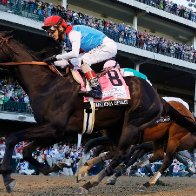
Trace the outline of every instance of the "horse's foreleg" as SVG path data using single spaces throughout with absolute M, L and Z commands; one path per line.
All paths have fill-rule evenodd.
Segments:
M 76 178 L 77 176 L 77 182 L 79 182 L 82 178 L 83 177 L 87 176 L 88 172 L 94 165 L 105 161 L 106 160 L 111 159 L 113 155 L 113 152 L 110 152 L 106 153 L 102 153 L 100 156 L 96 157 L 93 158 L 89 160 L 78 170 L 77 174 Z
M 109 167 L 111 166 L 107 167 L 108 168 L 104 169 L 95 176 L 89 181 L 83 185 L 79 188 L 79 194 L 89 193 L 88 192 L 88 190 L 93 187 L 98 185 L 102 180 L 102 179 L 110 173 L 111 173 L 111 169 L 114 169 Z M 110 166 L 113 161 L 113 163 L 117 166 L 119 163 L 119 159 L 118 161 L 114 160 L 112 160 L 112 162 L 111 161 Z
M 1 174 L 7 173 L 11 173 L 12 169 L 11 163 L 12 159 L 12 155 L 14 150 L 15 145 L 18 143 L 16 137 L 12 136 L 10 136 L 6 138 L 5 144 L 6 148 L 5 149 L 5 153 L 1 164 L 0 171 Z
M 119 141 L 118 148 L 116 151 L 114 151 L 115 154 L 110 163 L 106 168 L 107 169 L 104 169 L 96 176 L 86 183 L 81 187 L 80 187 L 79 191 L 80 195 L 81 193 L 85 193 L 91 188 L 99 184 L 105 176 L 110 175 L 111 175 L 116 167 L 123 162 L 126 157 L 127 154 L 126 153 L 129 146 L 130 148 L 131 142 L 134 142 L 133 139 L 137 139 L 138 133 L 138 128 L 134 126 L 131 125 L 127 126 L 124 125 L 121 136 Z
M 106 184 L 109 185 L 115 185 L 118 177 L 119 177 L 126 172 L 127 168 L 128 168 L 127 165 L 123 164 L 121 164 L 115 169 L 115 173 L 107 179 Z
M 11 179 L 12 167 L 11 163 L 12 161 L 12 156 L 14 149 L 15 145 L 18 143 L 17 136 L 16 138 L 13 134 L 6 138 L 5 144 L 6 148 L 5 147 L 5 152 L 2 163 L 0 169 L 0 173 L 1 173 L 3 177 L 3 181 L 5 186 L 8 193 L 12 192 L 15 186 L 16 182 L 12 177 Z
M 120 164 L 119 159 L 112 158 L 114 159 L 112 161 L 106 169 L 104 169 L 95 176 L 89 181 L 80 187 L 78 191 L 78 194 L 87 194 L 89 189 L 93 187 L 98 185 L 102 180 L 102 179 L 113 171 L 113 168 L 110 167 L 111 163 L 113 164 L 112 167 L 115 163 L 115 167 L 114 168 Z M 116 158 L 116 153 L 115 155 Z M 113 152 L 115 153 L 117 152 Z
M 81 169 L 90 158 L 90 154 L 91 153 L 87 152 L 83 154 L 78 163 L 78 167 L 77 171 L 75 175 L 76 176 L 76 180 L 77 184 L 82 178 L 84 176 L 80 173 L 84 173 L 80 171 Z M 85 172 L 84 172 L 85 174 L 87 173 Z
M 83 178 L 87 176 L 88 174 L 88 172 L 93 166 L 94 165 L 101 162 L 102 160 L 102 158 L 98 156 L 99 157 L 95 157 L 91 159 L 84 163 L 84 165 L 82 165 L 79 169 L 78 167 L 78 171 L 76 175 L 76 179 L 77 183 Z
M 107 176 L 107 171 L 104 169 L 95 176 L 89 181 L 80 187 L 77 192 L 79 194 L 88 194 L 88 190 L 93 187 L 99 184 L 104 177 Z
M 93 187 L 98 185 L 102 180 L 104 177 L 112 174 L 114 169 L 121 163 L 122 163 L 123 159 L 121 159 L 123 153 L 121 151 L 117 151 L 110 164 L 105 168 L 107 169 L 104 169 L 95 176 L 89 181 L 80 187 L 79 191 L 81 192 L 79 193 L 87 193 L 89 189 Z
M 11 179 L 12 168 L 11 163 L 12 159 L 12 155 L 14 150 L 15 145 L 18 143 L 17 138 L 13 136 L 10 136 L 6 138 L 5 146 L 6 144 L 5 152 L 0 169 L 0 173 L 1 173 L 3 178 L 4 184 L 8 193 L 12 192 L 15 186 L 16 182 L 12 177 Z
M 114 185 L 116 182 L 118 177 L 119 177 L 127 171 L 127 168 L 134 164 L 137 160 L 138 159 L 145 155 L 146 154 L 145 150 L 139 150 L 138 148 L 134 148 L 136 149 L 135 152 L 133 150 L 132 153 L 134 152 L 133 156 L 130 159 L 131 154 L 129 152 L 127 159 L 126 157 L 126 162 L 125 160 L 124 164 L 119 165 L 116 169 L 115 167 L 115 172 L 111 177 L 107 179 L 107 184 L 110 185 Z

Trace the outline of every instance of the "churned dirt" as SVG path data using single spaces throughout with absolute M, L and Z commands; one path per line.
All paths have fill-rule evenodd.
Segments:
M 196 178 L 186 177 L 161 177 L 162 182 L 166 183 L 165 187 L 156 185 L 150 188 L 146 191 L 141 191 L 140 189 L 141 185 L 149 179 L 146 177 L 129 177 L 125 176 L 119 178 L 115 186 L 109 185 L 105 185 L 105 179 L 101 184 L 96 187 L 90 189 L 88 196 L 139 196 L 143 195 L 148 196 L 196 196 Z M 84 182 L 77 184 L 74 177 L 56 176 L 43 176 L 41 175 L 37 176 L 33 176 L 13 175 L 17 182 L 14 192 L 10 194 L 6 193 L 2 180 L 0 180 L 0 196 L 22 196 L 26 195 L 39 196 L 49 196 L 74 195 L 78 195 L 76 192 L 78 187 Z

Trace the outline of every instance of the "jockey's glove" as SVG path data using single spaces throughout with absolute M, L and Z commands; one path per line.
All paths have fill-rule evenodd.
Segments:
M 68 65 L 69 65 L 68 61 L 64 59 L 62 60 L 56 61 L 55 60 L 54 65 L 58 67 L 64 68 Z
M 43 60 L 45 62 L 49 64 L 53 64 L 56 60 L 57 61 L 56 55 L 54 55 L 52 56 L 47 58 Z

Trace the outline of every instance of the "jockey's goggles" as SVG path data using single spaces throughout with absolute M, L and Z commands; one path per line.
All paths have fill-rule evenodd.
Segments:
M 46 30 L 49 35 L 54 34 L 54 32 L 58 29 L 53 26 L 50 27 L 46 29 Z

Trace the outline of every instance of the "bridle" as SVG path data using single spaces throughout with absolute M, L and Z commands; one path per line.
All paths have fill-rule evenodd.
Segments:
M 9 43 L 8 43 L 10 39 L 13 39 L 13 36 L 12 35 L 8 36 L 4 36 L 6 37 L 0 36 L 0 50 L 2 50 L 2 52 L 6 55 L 7 55 L 13 59 L 13 56 L 14 54 L 19 55 L 19 52 L 16 52 L 12 46 L 11 47 Z M 14 62 L 0 63 L 0 65 L 17 65 L 34 64 L 47 65 L 47 63 L 43 62 L 31 61 L 33 62 Z M 30 55 L 31 56 L 35 58 L 37 58 L 29 52 L 28 52 Z M 5 50 L 5 44 L 9 50 L 10 51 Z
M 8 41 L 14 37 L 12 36 L 2 37 L 1 35 L 0 40 L 0 48 L 5 55 L 7 55 L 12 59 L 14 55 L 12 54 L 16 54 L 17 56 L 18 52 L 17 52 L 13 49 L 14 48 L 10 46 L 8 42 L 10 42 Z M 7 47 L 10 51 L 6 51 L 4 46 L 6 45 Z
M 9 42 L 9 40 L 13 38 L 12 34 L 11 36 L 5 36 L 7 37 L 0 36 L 0 49 L 4 54 L 9 56 L 12 60 L 14 56 L 14 54 L 18 55 L 19 53 L 14 50 L 13 47 L 10 46 L 8 42 Z M 58 71 L 54 65 L 50 65 L 44 62 L 36 61 L 31 61 L 29 62 L 10 62 L 0 63 L 0 66 L 9 66 L 26 65 L 32 65 L 47 66 L 55 73 L 60 76 L 63 77 L 63 75 Z M 9 51 L 5 50 L 5 45 L 6 45 Z M 29 52 L 28 52 L 32 57 L 37 58 L 34 56 Z

